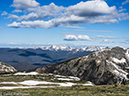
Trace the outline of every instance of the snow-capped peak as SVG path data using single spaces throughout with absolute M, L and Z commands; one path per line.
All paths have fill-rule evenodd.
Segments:
M 87 51 L 97 51 L 101 49 L 100 47 L 94 46 L 89 46 L 84 49 Z
M 21 49 L 35 49 L 33 50 L 40 49 L 45 50 L 56 51 L 60 51 L 58 50 L 63 51 L 77 51 L 75 52 L 82 51 L 80 52 L 87 51 L 97 51 L 103 48 L 95 46 L 93 46 L 83 47 L 85 48 L 81 47 L 73 48 L 74 47 L 67 46 L 63 47 L 65 46 L 53 45 L 51 46 L 39 46 L 27 48 L 18 48 Z

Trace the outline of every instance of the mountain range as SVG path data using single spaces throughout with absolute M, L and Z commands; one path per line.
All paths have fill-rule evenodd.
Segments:
M 37 72 L 48 73 L 58 74 L 68 76 L 76 76 L 80 78 L 81 80 L 85 80 L 93 82 L 95 84 L 113 84 L 117 82 L 119 77 L 124 78 L 127 80 L 128 80 L 129 76 L 129 51 L 126 49 L 119 47 L 113 47 L 115 48 L 102 49 L 92 53 L 88 55 L 73 59 L 69 60 L 56 64 L 52 64 L 40 67 L 36 69 Z
M 76 48 L 69 47 L 55 46 L 50 46 L 46 47 L 42 46 L 40 47 L 24 48 L 0 48 L 0 61 L 1 61 L 13 66 L 14 67 L 18 70 L 21 71 L 26 71 L 31 70 L 40 66 L 46 65 L 49 64 L 53 64 L 65 61 L 71 59 L 80 57 L 88 55 L 91 53 L 92 53 L 101 49 L 102 48 L 94 46 L 90 46 L 83 48 L 80 47 Z

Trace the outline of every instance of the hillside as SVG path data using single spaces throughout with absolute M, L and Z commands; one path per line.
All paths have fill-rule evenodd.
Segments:
M 16 72 L 17 70 L 13 67 L 5 63 L 0 61 L 0 73 L 5 73 Z
M 73 59 L 56 64 L 52 65 L 48 65 L 41 67 L 35 70 L 39 72 L 51 73 L 65 75 L 76 76 L 82 79 L 83 80 L 87 80 L 93 82 L 95 84 L 113 84 L 117 82 L 117 80 L 119 77 L 126 78 L 126 80 L 128 80 L 127 75 L 128 75 L 129 63 L 129 55 L 128 50 L 118 47 L 114 47 L 116 48 L 109 49 L 105 49 L 89 54 L 91 55 L 81 57 L 79 58 Z
M 34 65 L 24 62 L 19 62 L 21 63 L 16 63 L 12 64 L 13 67 L 19 71 L 27 71 L 32 70 L 37 68 L 39 66 Z

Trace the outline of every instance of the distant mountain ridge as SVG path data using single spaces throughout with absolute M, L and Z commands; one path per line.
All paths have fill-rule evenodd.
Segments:
M 35 70 L 39 72 L 51 73 L 63 75 L 76 76 L 82 79 L 83 80 L 87 80 L 93 82 L 95 84 L 115 84 L 119 77 L 124 78 L 127 80 L 129 80 L 127 75 L 129 74 L 129 50 L 118 47 L 114 47 L 116 48 L 102 49 L 100 50 L 90 54 L 87 56 L 85 56 L 69 60 L 56 64 L 49 65 L 43 66 Z
M 87 47 L 83 48 L 79 47 L 78 48 L 74 48 L 67 46 L 69 47 L 55 46 L 47 46 L 49 47 L 39 46 L 41 47 L 24 48 L 0 48 L 0 60 L 6 63 L 14 66 L 17 70 L 24 71 L 30 70 L 34 68 L 36 68 L 36 66 L 43 66 L 41 65 L 53 64 L 65 61 L 71 59 L 83 56 L 88 55 L 93 52 L 97 51 L 101 49 L 100 47 L 92 46 Z M 21 65 L 24 65 L 21 69 L 20 68 Z M 26 64 L 28 64 L 28 67 L 25 67 Z M 35 66 L 31 66 L 31 65 L 35 65 Z M 18 65 L 19 63 L 19 67 Z M 26 68 L 23 68 L 24 67 Z

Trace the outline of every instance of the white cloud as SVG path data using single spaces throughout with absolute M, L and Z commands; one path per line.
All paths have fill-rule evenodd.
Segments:
M 105 39 L 100 43 L 114 43 L 116 42 L 111 40 Z
M 1 14 L 2 16 L 6 16 L 8 13 L 5 11 L 4 10 Z
M 124 9 L 123 6 L 118 7 L 121 9 L 117 11 L 120 12 L 126 11 L 125 7 Z
M 49 4 L 48 6 L 44 6 L 35 8 L 30 8 L 26 11 L 31 12 L 29 14 L 20 16 L 17 18 L 15 18 L 11 17 L 14 19 L 19 21 L 28 20 L 36 20 L 48 18 L 56 16 L 57 14 L 63 10 L 64 10 L 64 7 L 60 6 L 57 6 L 53 3 Z
M 74 35 L 65 35 L 67 36 L 63 39 L 66 41 L 75 41 L 79 39 Z
M 80 16 L 84 16 L 82 17 L 87 16 L 98 16 L 104 14 L 109 14 L 113 12 L 116 8 L 115 6 L 111 7 L 109 7 L 105 1 L 99 0 L 94 0 L 96 1 L 93 0 L 92 1 L 82 2 L 78 3 L 77 5 L 71 6 L 66 9 L 66 14 L 70 15 L 73 14 Z
M 116 37 L 110 36 L 105 36 L 99 35 L 97 36 L 96 37 L 96 38 L 100 38 L 111 39 L 116 39 Z
M 39 3 L 34 0 L 14 0 L 12 5 L 10 6 L 17 8 L 15 9 L 23 10 L 24 9 L 38 7 L 39 5 Z
M 15 22 L 11 23 L 13 24 L 8 24 L 8 27 L 15 27 L 16 24 L 20 25 L 18 26 L 21 27 L 32 28 L 30 27 L 35 28 L 50 28 L 54 27 L 63 26 L 74 24 L 75 22 L 79 22 L 82 21 L 83 23 L 83 20 L 86 20 L 82 17 L 78 17 L 73 15 L 70 17 L 66 17 L 65 19 L 65 17 L 53 19 L 48 21 L 38 20 L 33 21 L 29 21 Z M 16 27 L 17 29 L 17 26 Z
M 19 17 L 16 15 L 8 14 L 10 15 L 6 18 L 11 18 L 15 20 L 17 20 Z
M 129 3 L 129 0 L 127 0 L 123 2 L 122 5 L 124 5 L 128 3 Z
M 15 10 L 11 12 L 15 13 L 19 13 L 23 11 L 22 10 L 15 9 Z
M 8 27 L 19 28 L 20 27 L 33 28 L 52 28 L 54 26 L 52 22 L 53 21 L 49 21 L 45 22 L 41 20 L 37 20 L 33 22 L 31 21 L 29 21 L 25 22 L 27 21 L 17 22 L 13 22 L 12 24 L 8 24 Z
M 89 36 L 85 35 L 78 35 L 78 40 L 92 40 Z
M 8 24 L 8 27 L 18 28 L 22 25 L 20 23 L 14 22 L 12 24 Z
M 51 28 L 61 26 L 70 26 L 78 24 L 82 24 L 99 23 L 107 24 L 110 23 L 116 23 L 122 20 L 126 20 L 129 19 L 129 17 L 128 13 L 118 13 L 115 6 L 109 7 L 105 1 L 101 0 L 94 0 L 85 2 L 81 2 L 75 5 L 67 7 L 57 6 L 53 3 L 47 6 L 38 6 L 40 4 L 33 0 L 33 3 L 35 2 L 35 4 L 33 5 L 37 5 L 35 7 L 33 6 L 29 6 L 32 4 L 30 3 L 26 3 L 26 5 L 27 7 L 22 6 L 24 7 L 18 7 L 22 5 L 25 5 L 25 0 L 21 1 L 22 0 L 13 0 L 18 2 L 15 2 L 14 1 L 12 6 L 17 7 L 15 8 L 20 9 L 25 9 L 27 13 L 28 12 L 30 12 L 26 15 L 20 15 L 22 16 L 13 15 L 7 18 L 12 18 L 21 22 L 16 22 L 8 25 L 8 27 L 15 27 L 16 23 L 18 23 L 19 27 L 36 28 Z M 50 20 L 46 21 L 45 21 L 41 19 L 46 19 L 46 18 Z M 15 5 L 15 3 L 18 4 L 20 4 L 19 6 L 13 6 Z M 27 0 L 31 2 L 32 2 L 32 0 Z M 27 21 L 30 20 L 32 21 Z M 17 29 L 17 26 L 16 27 Z
M 81 41 L 82 40 L 87 41 L 92 40 L 89 36 L 85 35 L 81 35 L 75 36 L 77 35 L 72 35 L 68 34 L 70 35 L 66 35 L 64 39 L 66 41 Z
M 1 27 L 0 27 L 1 30 L 3 28 Z
M 120 9 L 119 12 L 127 11 L 126 10 L 126 9 Z

